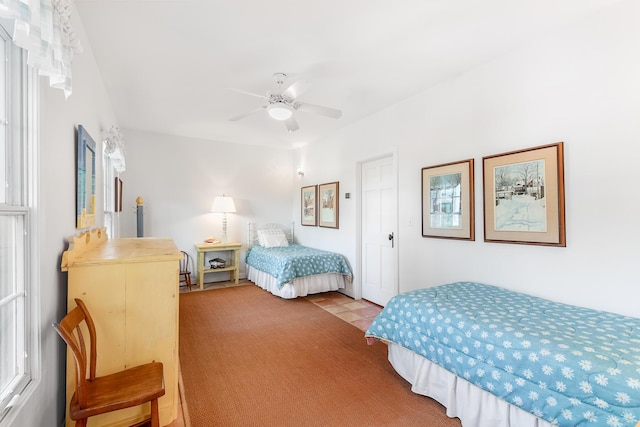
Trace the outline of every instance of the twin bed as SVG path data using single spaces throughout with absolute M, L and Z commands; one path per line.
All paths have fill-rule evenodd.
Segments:
M 447 408 L 447 415 L 460 418 L 463 427 L 584 427 L 632 427 L 640 424 L 640 319 L 554 302 L 492 286 L 469 282 L 461 282 L 407 292 L 393 297 L 364 334 L 370 344 L 381 339 L 389 345 L 389 360 L 397 372 L 412 385 L 412 391 L 435 398 Z
M 250 223 L 248 249 L 245 259 L 247 268 L 247 278 L 260 287 L 279 297 L 288 299 L 345 288 L 352 278 L 352 273 L 348 263 L 344 256 L 336 253 L 307 247 L 293 243 L 293 232 L 287 232 L 280 226 L 276 224 L 269 224 L 256 229 Z

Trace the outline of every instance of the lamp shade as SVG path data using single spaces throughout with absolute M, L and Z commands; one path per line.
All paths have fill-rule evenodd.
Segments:
M 212 204 L 211 208 L 211 212 L 218 213 L 236 213 L 236 208 L 232 197 L 223 195 L 221 196 L 216 196 Z

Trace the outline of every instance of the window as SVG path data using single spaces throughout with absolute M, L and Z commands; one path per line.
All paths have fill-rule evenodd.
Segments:
M 34 378 L 37 355 L 38 326 L 34 320 L 32 283 L 37 275 L 35 271 L 37 264 L 31 249 L 36 246 L 31 243 L 34 220 L 32 213 L 36 169 L 34 160 L 35 134 L 29 130 L 35 129 L 37 99 L 31 89 L 36 88 L 37 80 L 28 70 L 22 49 L 15 47 L 8 33 L 12 30 L 4 21 L 0 21 L 0 58 L 5 59 L 0 62 L 0 425 L 10 412 L 10 408 L 19 402 L 20 395 Z
M 118 237 L 116 234 L 117 228 L 116 221 L 117 217 L 115 211 L 115 181 L 116 173 L 112 164 L 112 160 L 106 152 L 103 152 L 104 189 L 103 191 L 104 197 L 103 206 L 104 204 L 104 222 L 108 237 L 111 239 Z
M 113 126 L 108 132 L 104 132 L 102 136 L 103 146 L 104 195 L 104 221 L 107 232 L 109 238 L 119 238 L 119 213 L 122 209 L 122 182 L 119 178 L 120 173 L 126 171 L 126 165 L 124 151 L 125 144 L 122 135 L 117 127 Z

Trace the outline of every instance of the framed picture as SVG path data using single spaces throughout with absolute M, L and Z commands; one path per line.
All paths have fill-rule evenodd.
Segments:
M 122 210 L 122 191 L 123 185 L 122 181 L 119 177 L 115 177 L 114 190 L 115 199 L 114 202 L 114 212 L 121 212 Z
M 302 187 L 301 190 L 301 225 L 306 226 L 317 226 L 317 185 Z
M 485 157 L 483 158 L 485 231 L 485 242 L 495 242 L 565 247 L 565 204 L 563 158 L 563 142 L 547 145 Z
M 76 198 L 76 227 L 80 229 L 90 227 L 95 225 L 96 213 L 96 143 L 83 125 L 78 125 L 77 132 L 77 158 L 76 167 L 77 171 L 76 176 L 77 191 Z
M 422 236 L 426 237 L 467 240 L 475 240 L 474 229 L 474 159 L 469 159 L 463 161 L 422 168 Z
M 339 182 L 328 183 L 319 185 L 319 227 L 339 228 Z

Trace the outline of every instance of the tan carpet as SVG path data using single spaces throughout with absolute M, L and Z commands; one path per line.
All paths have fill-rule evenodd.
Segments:
M 411 393 L 409 384 L 396 374 L 387 359 L 387 347 L 383 344 L 367 345 L 362 331 L 304 299 L 286 300 L 274 296 L 253 285 L 248 285 L 207 291 L 180 294 L 180 359 L 187 405 L 192 427 L 233 426 L 390 426 L 460 427 L 459 420 L 446 417 L 443 406 L 428 398 Z

